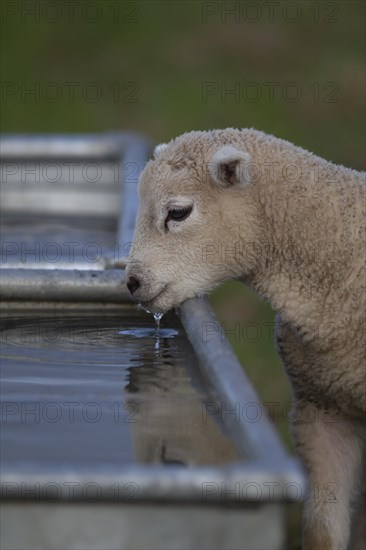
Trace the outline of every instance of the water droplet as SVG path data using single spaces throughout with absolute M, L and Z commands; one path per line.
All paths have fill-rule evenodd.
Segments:
M 149 313 L 152 313 L 155 321 L 155 349 L 157 354 L 159 353 L 160 349 L 160 323 L 162 316 L 163 318 L 164 313 L 158 312 L 153 313 L 150 311 L 140 303 L 138 305 L 138 309 L 143 310 Z
M 153 315 L 155 320 L 156 328 L 157 331 L 159 331 L 160 327 L 160 321 L 164 314 L 165 313 L 154 313 Z

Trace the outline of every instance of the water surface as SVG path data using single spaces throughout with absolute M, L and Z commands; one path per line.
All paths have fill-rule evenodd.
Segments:
M 225 434 L 224 426 L 214 420 L 215 403 L 204 387 L 194 353 L 176 316 L 172 314 L 163 318 L 158 333 L 152 316 L 131 307 L 122 309 L 120 314 L 104 315 L 97 312 L 46 313 L 3 319 L 1 328 L 2 460 L 8 462 L 52 463 L 61 465 L 115 463 L 217 464 L 238 460 L 237 451 Z

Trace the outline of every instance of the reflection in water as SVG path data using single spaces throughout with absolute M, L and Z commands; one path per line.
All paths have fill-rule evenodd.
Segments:
M 210 400 L 203 388 L 203 384 L 197 375 L 199 370 L 193 350 L 187 340 L 183 336 L 182 330 L 160 327 L 155 334 L 155 353 L 153 361 L 154 368 L 151 373 L 151 349 L 152 343 L 139 349 L 138 360 L 141 366 L 130 369 L 130 382 L 126 388 L 131 395 L 127 402 L 137 411 L 136 423 L 131 425 L 131 432 L 136 455 L 140 462 L 149 463 L 183 464 L 190 465 L 218 464 L 238 460 L 238 455 L 236 449 L 215 423 L 212 417 L 206 414 L 204 403 Z
M 181 464 L 215 464 L 239 459 L 236 450 L 211 417 L 204 414 L 203 403 L 210 399 L 203 389 L 195 356 L 175 316 L 167 316 L 165 323 L 158 331 L 151 326 L 151 316 L 132 310 L 122 310 L 122 315 L 92 318 L 91 313 L 74 316 L 56 315 L 46 318 L 8 318 L 2 322 L 2 399 L 8 406 L 3 411 L 2 460 L 52 461 L 57 463 L 100 462 L 120 463 L 125 462 Z

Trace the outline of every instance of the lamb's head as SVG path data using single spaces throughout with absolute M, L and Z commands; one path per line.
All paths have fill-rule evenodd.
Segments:
M 148 162 L 140 178 L 139 187 L 140 204 L 131 251 L 126 269 L 127 285 L 134 299 L 153 312 L 164 312 L 191 297 L 204 295 L 225 280 L 242 276 L 250 268 L 249 261 L 243 267 L 242 249 L 243 241 L 253 242 L 255 231 L 255 202 L 246 167 L 250 159 L 248 153 L 239 146 L 231 144 L 227 136 L 211 132 L 192 132 L 156 148 L 154 159 Z

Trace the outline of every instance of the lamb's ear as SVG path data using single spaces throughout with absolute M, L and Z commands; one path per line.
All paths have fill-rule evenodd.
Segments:
M 157 145 L 154 150 L 153 155 L 155 159 L 168 145 L 169 144 L 163 143 L 158 145 Z
M 230 187 L 236 185 L 245 185 L 249 183 L 248 169 L 244 166 L 250 162 L 250 155 L 247 153 L 231 145 L 226 145 L 218 149 L 212 158 L 208 165 L 210 174 L 214 182 L 222 187 Z

